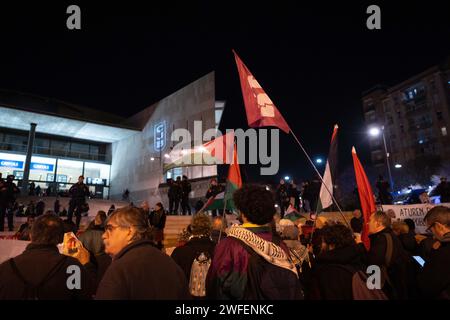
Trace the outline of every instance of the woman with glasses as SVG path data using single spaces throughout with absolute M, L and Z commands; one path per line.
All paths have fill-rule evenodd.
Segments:
M 103 239 L 105 246 L 105 252 L 111 256 L 113 260 L 98 287 L 96 298 L 105 300 L 166 299 L 170 300 L 190 298 L 187 281 L 183 272 L 177 264 L 169 257 L 154 247 L 153 242 L 150 238 L 150 228 L 147 220 L 138 208 L 126 207 L 115 210 L 106 221 Z

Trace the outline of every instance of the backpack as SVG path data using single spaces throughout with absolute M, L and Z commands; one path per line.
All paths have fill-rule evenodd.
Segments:
M 382 289 L 369 289 L 367 286 L 367 282 L 368 276 L 363 271 L 354 269 L 355 268 L 345 265 L 334 265 L 343 269 L 352 274 L 352 290 L 353 300 L 389 300 L 388 298 Z
M 250 247 L 242 241 L 236 238 L 236 240 L 240 242 L 243 248 L 250 254 L 247 269 L 247 281 L 243 299 L 246 300 L 304 300 L 304 293 L 300 281 L 295 273 L 283 268 L 270 263 L 258 254 Z
M 14 274 L 21 280 L 24 286 L 23 296 L 22 296 L 21 300 L 39 300 L 39 291 L 43 285 L 57 273 L 64 264 L 66 262 L 67 256 L 63 256 L 56 264 L 43 279 L 36 286 L 26 280 L 20 272 L 13 258 L 10 259 L 9 262 Z
M 197 297 L 206 297 L 206 277 L 211 264 L 211 258 L 208 252 L 202 252 L 196 256 L 192 263 L 190 276 L 189 283 L 189 290 L 191 295 Z

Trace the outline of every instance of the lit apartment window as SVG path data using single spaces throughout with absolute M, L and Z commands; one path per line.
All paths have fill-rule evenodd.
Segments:
M 446 127 L 442 127 L 441 130 L 442 136 L 447 136 L 447 131 Z

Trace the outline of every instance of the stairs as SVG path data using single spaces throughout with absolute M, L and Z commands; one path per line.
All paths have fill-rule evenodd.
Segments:
M 164 231 L 164 240 L 163 244 L 165 248 L 175 247 L 178 242 L 179 235 L 182 231 L 184 229 L 191 223 L 192 216 L 180 216 L 168 215 L 166 218 L 166 223 Z

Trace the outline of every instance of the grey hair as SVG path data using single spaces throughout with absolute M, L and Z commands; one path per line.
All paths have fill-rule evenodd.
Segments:
M 135 207 L 128 206 L 128 207 L 119 208 L 112 212 L 105 223 L 105 225 L 110 221 L 114 220 L 119 226 L 124 227 L 133 227 L 134 233 L 131 241 L 137 241 L 143 239 L 151 239 L 151 230 L 147 218 L 143 212 L 139 209 Z
M 450 208 L 443 206 L 437 206 L 428 211 L 428 212 L 424 218 L 424 222 L 425 221 L 430 224 L 433 223 L 438 222 L 449 227 L 450 227 Z

